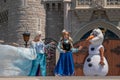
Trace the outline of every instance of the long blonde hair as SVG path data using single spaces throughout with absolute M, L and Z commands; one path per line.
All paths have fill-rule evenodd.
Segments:
M 64 35 L 68 35 L 68 40 L 70 43 L 72 48 L 73 46 L 73 40 L 70 36 L 70 33 L 66 31 L 62 33 L 62 36 L 61 41 L 62 43 L 64 39 Z
M 36 37 L 40 35 L 42 35 L 42 31 L 36 31 L 34 34 L 34 41 Z M 42 41 L 41 37 L 39 41 Z

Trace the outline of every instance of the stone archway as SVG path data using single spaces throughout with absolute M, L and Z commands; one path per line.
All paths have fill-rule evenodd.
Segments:
M 79 41 L 82 36 L 87 32 L 91 30 L 100 26 L 101 27 L 111 30 L 113 32 L 120 38 L 120 29 L 119 25 L 118 27 L 111 23 L 103 20 L 98 20 L 91 22 L 84 26 L 80 28 L 78 32 L 76 32 L 76 33 L 73 37 L 74 42 L 75 42 Z

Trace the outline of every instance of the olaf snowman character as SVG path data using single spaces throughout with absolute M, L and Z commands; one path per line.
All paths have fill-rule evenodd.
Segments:
M 87 41 L 91 42 L 90 43 L 89 48 L 89 54 L 85 60 L 83 70 L 85 76 L 103 76 L 107 75 L 108 71 L 108 65 L 107 61 L 104 56 L 104 48 L 102 44 L 104 39 L 104 37 L 101 30 L 97 28 L 98 29 L 94 29 L 90 35 L 86 40 Z

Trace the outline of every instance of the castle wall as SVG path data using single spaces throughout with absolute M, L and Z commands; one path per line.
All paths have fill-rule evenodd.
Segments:
M 0 39 L 5 41 L 5 43 L 8 43 L 15 42 L 21 45 L 25 44 L 24 43 L 22 36 L 23 32 L 25 32 L 28 28 L 28 30 L 31 34 L 31 36 L 30 40 L 33 39 L 34 32 L 38 30 L 40 30 L 44 33 L 43 34 L 42 38 L 52 38 L 58 41 L 61 35 L 61 31 L 65 28 L 64 23 L 64 1 L 62 0 L 57 0 L 59 1 L 53 0 L 44 0 L 46 1 L 38 0 L 1 0 L 0 5 Z M 112 8 L 114 9 L 108 8 L 103 8 L 103 13 L 100 12 L 100 14 L 96 14 L 95 11 L 97 11 L 97 8 L 90 8 L 90 9 L 85 7 L 83 8 L 76 7 L 77 2 L 75 1 L 77 0 L 71 0 L 70 4 L 69 2 L 70 9 L 68 12 L 68 28 L 73 38 L 75 37 L 75 33 L 76 35 L 82 28 L 90 23 L 94 22 L 96 20 L 100 19 L 104 21 L 106 21 L 112 24 L 118 28 L 119 30 L 120 28 L 120 18 L 119 14 L 120 12 L 119 8 Z M 80 34 L 81 38 L 83 35 L 84 34 Z M 97 15 L 102 15 L 100 16 Z M 85 30 L 84 32 L 86 32 Z
M 6 41 L 7 37 L 6 34 L 7 36 L 6 32 L 8 31 L 8 5 L 9 7 L 8 2 L 6 2 L 3 0 L 1 0 L 0 3 L 0 40 Z
M 77 33 L 79 32 L 80 34 L 79 33 L 80 38 L 79 36 L 80 39 L 84 34 L 88 32 L 89 28 L 84 29 L 82 29 L 88 25 L 92 27 L 91 29 L 99 27 L 104 27 L 102 28 L 108 29 L 115 33 L 119 38 L 120 36 L 120 23 L 119 25 L 120 21 L 119 18 L 120 18 L 119 14 L 118 13 L 120 12 L 119 9 L 107 9 L 102 11 L 101 9 L 100 12 L 102 13 L 98 14 L 94 14 L 97 13 L 97 10 L 91 9 L 92 10 L 85 9 L 87 10 L 82 10 L 82 9 L 80 10 L 73 10 L 69 11 L 69 13 L 70 17 L 69 22 L 71 26 L 71 33 L 73 38 L 75 38 Z M 110 26 L 106 25 L 103 25 L 105 24 L 98 21 L 103 21 L 107 24 L 111 24 L 112 25 L 111 29 Z M 113 29 L 115 26 L 116 30 Z M 114 15 L 117 14 L 118 14 L 118 15 Z
M 6 33 L 2 34 L 3 36 L 2 36 L 3 38 L 0 39 L 3 39 L 4 38 L 4 35 L 6 35 L 6 38 L 4 39 L 6 44 L 9 43 L 10 43 L 14 42 L 19 44 L 22 45 L 24 44 L 23 38 L 22 34 L 26 31 L 28 30 L 31 34 L 30 40 L 33 39 L 34 33 L 35 31 L 40 30 L 43 32 L 42 37 L 43 39 L 45 36 L 45 22 L 46 24 L 45 20 L 46 16 L 44 6 L 44 5 L 40 3 L 42 3 L 41 0 L 7 0 L 6 5 L 1 6 L 3 10 L 0 11 L 2 11 L 7 10 L 8 12 L 8 20 L 6 24 L 4 24 L 5 23 L 0 23 L 2 24 L 5 26 L 6 25 L 6 28 L 4 27 L 5 28 L 4 30 L 2 25 L 1 29 L 2 27 L 3 31 L 0 31 L 1 33 L 4 32 Z M 5 6 L 7 5 L 7 7 L 3 7 Z
M 47 38 L 51 38 L 58 41 L 60 39 L 61 35 L 61 33 L 64 27 L 64 25 L 63 18 L 64 20 L 63 16 L 64 17 L 63 13 L 64 15 L 63 10 L 63 2 L 59 1 L 54 1 L 56 2 L 47 2 L 45 3 L 46 9 L 46 36 Z
M 120 17 L 119 12 L 120 14 L 120 8 L 114 7 L 116 5 L 114 5 L 110 7 L 106 7 L 109 6 L 105 4 L 107 4 L 108 3 L 104 3 L 105 5 L 105 6 L 102 5 L 102 7 L 96 6 L 96 7 L 92 5 L 89 6 L 89 4 L 88 6 L 89 2 L 85 4 L 88 4 L 86 5 L 82 5 L 78 4 L 78 1 L 76 0 L 71 0 L 70 6 L 71 4 L 71 9 L 69 11 L 68 16 L 69 14 L 69 19 L 68 19 L 70 30 L 72 37 L 76 41 L 75 39 L 79 38 L 80 41 L 81 36 L 82 38 L 84 34 L 88 32 L 88 30 L 90 30 L 96 27 L 96 28 L 101 26 L 102 27 L 106 29 L 108 29 L 114 33 L 120 38 Z M 92 27 L 84 28 L 88 26 L 90 26 Z M 75 35 L 78 35 L 79 33 L 79 37 Z M 94 4 L 92 1 L 91 4 Z M 101 22 L 102 21 L 104 22 Z

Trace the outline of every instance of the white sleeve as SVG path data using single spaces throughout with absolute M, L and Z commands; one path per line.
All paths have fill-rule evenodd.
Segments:
M 63 49 L 61 49 L 61 42 L 59 42 L 57 47 L 59 52 L 62 53 L 64 53 Z
M 73 48 L 71 49 L 72 53 L 77 53 L 79 51 L 78 48 Z
M 35 42 L 31 41 L 30 44 L 30 48 L 35 48 Z

